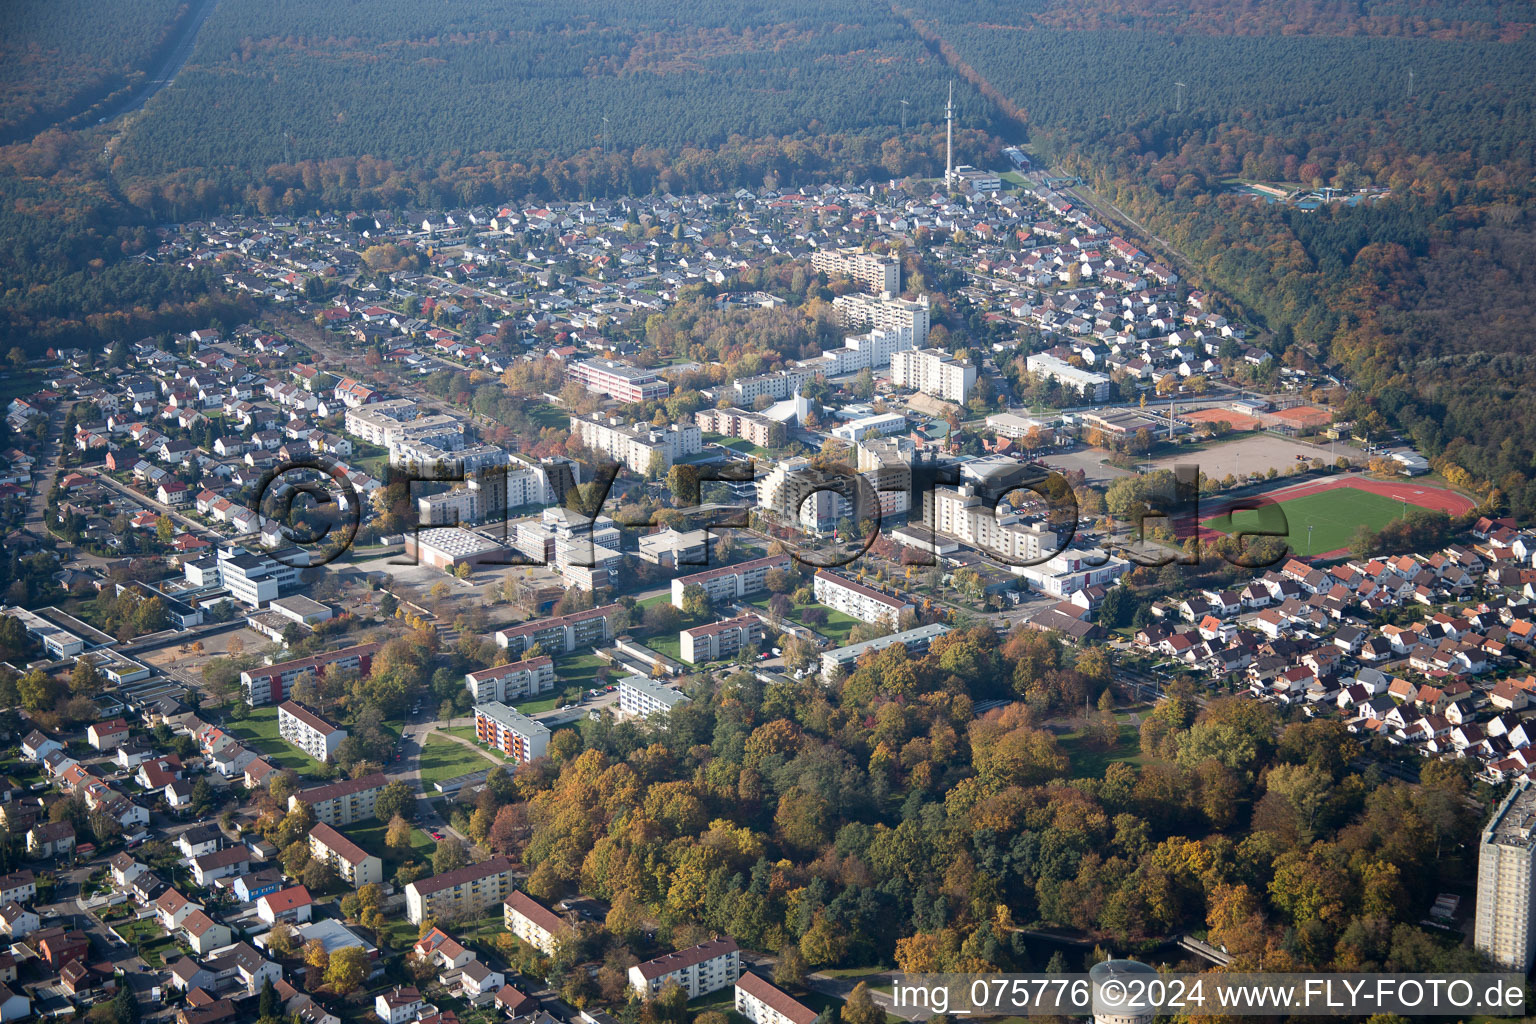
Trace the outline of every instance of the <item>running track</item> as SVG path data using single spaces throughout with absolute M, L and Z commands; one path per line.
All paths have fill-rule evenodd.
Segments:
M 1453 516 L 1462 514 L 1476 508 L 1473 501 L 1449 489 L 1414 483 L 1410 481 L 1380 481 L 1357 475 L 1344 475 L 1321 480 L 1309 481 L 1249 496 L 1279 503 L 1347 487 L 1372 493 L 1432 511 L 1443 511 Z M 1242 499 L 1235 499 L 1218 505 L 1214 511 L 1201 515 L 1199 533 L 1201 540 L 1213 539 L 1222 534 L 1208 529 L 1204 524 L 1227 513 L 1234 505 L 1242 507 Z M 1312 556 L 1325 559 L 1346 553 L 1342 550 Z

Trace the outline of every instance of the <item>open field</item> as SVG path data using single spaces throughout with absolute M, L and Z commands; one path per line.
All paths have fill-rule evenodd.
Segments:
M 1257 511 L 1222 512 L 1202 522 L 1205 529 L 1227 534 L 1240 530 L 1285 530 L 1293 551 L 1302 556 L 1344 553 L 1362 524 L 1376 530 L 1403 516 L 1407 506 L 1459 514 L 1474 506 L 1471 501 L 1451 491 L 1410 482 L 1378 481 L 1357 477 L 1340 477 L 1288 487 L 1262 496 L 1275 503 Z
M 320 764 L 302 751 L 283 740 L 278 733 L 278 708 L 274 705 L 251 710 L 243 720 L 226 722 L 224 728 L 243 743 L 256 750 L 269 762 L 282 769 L 290 768 L 301 773 L 313 772 Z
M 830 638 L 837 645 L 844 645 L 853 627 L 859 624 L 858 620 L 846 614 L 827 607 L 816 601 L 805 604 L 795 604 L 787 617 L 796 623 Z M 820 608 L 827 612 L 827 621 L 818 625 L 807 623 L 802 618 L 804 612 L 814 608 Z M 766 611 L 772 595 L 765 595 L 749 603 Z
M 428 785 L 493 767 L 496 763 L 490 758 L 449 738 L 428 734 L 420 757 L 420 772 L 423 783 Z
M 1349 445 L 1312 445 L 1274 434 L 1260 433 L 1205 445 L 1199 452 L 1168 455 L 1151 462 L 1155 469 L 1169 469 L 1178 464 L 1195 464 L 1209 477 L 1220 479 L 1228 475 L 1265 473 L 1272 468 L 1282 472 L 1296 464 L 1299 455 L 1308 460 L 1319 457 L 1329 464 L 1339 457 L 1358 458 L 1365 456 L 1362 451 Z M 1222 411 L 1220 418 L 1237 417 Z

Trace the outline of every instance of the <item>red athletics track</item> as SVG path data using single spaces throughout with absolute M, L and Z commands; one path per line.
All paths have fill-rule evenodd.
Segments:
M 1476 507 L 1472 500 L 1446 488 L 1417 484 L 1411 481 L 1380 481 L 1357 475 L 1344 475 L 1322 480 L 1310 481 L 1251 496 L 1279 503 L 1347 487 L 1366 491 L 1429 510 L 1446 512 L 1453 516 L 1462 514 Z M 1220 536 L 1219 532 L 1208 530 L 1205 523 L 1226 513 L 1232 506 L 1240 501 L 1221 504 L 1215 511 L 1201 516 L 1199 534 L 1202 541 Z M 1323 558 L 1337 556 L 1344 552 L 1333 552 L 1315 557 Z

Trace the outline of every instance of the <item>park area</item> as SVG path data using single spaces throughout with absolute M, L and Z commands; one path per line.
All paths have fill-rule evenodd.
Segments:
M 1375 531 L 1405 516 L 1410 507 L 1444 511 L 1455 515 L 1472 508 L 1472 501 L 1445 489 L 1412 484 L 1349 478 L 1295 485 L 1263 496 L 1272 503 L 1260 509 L 1223 512 L 1203 522 L 1205 530 L 1229 535 L 1240 532 L 1285 536 L 1293 552 L 1302 557 L 1344 555 L 1362 526 Z

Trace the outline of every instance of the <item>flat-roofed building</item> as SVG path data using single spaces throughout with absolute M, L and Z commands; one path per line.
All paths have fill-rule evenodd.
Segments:
M 831 682 L 840 670 L 852 670 L 861 656 L 872 651 L 878 651 L 897 644 L 903 644 L 912 655 L 921 655 L 927 651 L 933 640 L 949 632 L 951 627 L 941 624 L 930 624 L 905 631 L 823 652 L 821 656 L 821 674 L 824 682 Z
M 761 644 L 765 636 L 765 628 L 761 618 L 749 614 L 680 631 L 680 658 L 693 665 L 732 657 L 744 648 Z
M 630 988 L 642 999 L 649 999 L 660 993 L 668 983 L 677 982 L 691 999 L 735 984 L 740 974 L 739 946 L 732 938 L 712 940 L 632 966 L 629 971 Z
M 626 424 L 619 420 L 594 413 L 590 416 L 572 416 L 570 420 L 571 433 L 579 437 L 584 445 L 621 463 L 635 474 L 644 476 L 655 470 L 663 474 L 676 462 L 702 451 L 702 432 L 697 424 L 671 424 L 665 427 L 656 427 L 645 423 Z
M 301 803 L 309 805 L 316 821 L 338 827 L 376 818 L 376 800 L 389 781 L 381 771 L 360 778 L 345 780 L 300 791 L 289 797 L 289 810 Z
M 407 918 L 412 924 L 419 924 L 428 917 L 446 919 L 456 916 L 476 916 L 487 907 L 502 903 L 513 888 L 515 879 L 512 862 L 503 857 L 494 858 L 412 882 L 405 887 Z
M 978 371 L 975 365 L 936 349 L 916 349 L 894 353 L 891 360 L 892 382 L 898 386 L 908 388 L 954 403 L 963 404 L 976 381 Z
M 769 982 L 750 972 L 741 973 L 735 984 L 735 1010 L 754 1024 L 813 1024 L 818 1015 L 816 1011 L 800 1003 Z
M 909 331 L 911 346 L 920 347 L 926 343 L 930 327 L 930 309 L 926 296 L 921 301 L 915 301 L 851 293 L 833 298 L 833 307 L 840 324 L 846 328 Z
M 1504 798 L 1480 838 L 1474 937 L 1474 946 L 1492 962 L 1504 968 L 1528 972 L 1536 956 L 1536 858 L 1532 855 L 1536 837 L 1536 786 L 1522 782 Z
M 852 248 L 840 248 L 828 250 L 819 250 L 810 255 L 813 269 L 830 277 L 842 277 L 852 280 L 873 294 L 889 293 L 895 294 L 900 291 L 900 261 L 894 255 L 866 252 Z
M 302 750 L 318 761 L 327 762 L 332 760 L 339 745 L 348 735 L 347 730 L 330 722 L 311 710 L 289 699 L 279 706 L 278 717 L 279 734 L 285 741 Z
M 903 612 L 914 609 L 912 602 L 903 597 L 868 586 L 839 573 L 822 569 L 817 571 L 813 579 L 813 592 L 818 602 L 866 623 L 885 623 L 894 627 Z
M 618 685 L 619 708 L 624 714 L 644 719 L 658 713 L 666 713 L 690 699 L 676 689 L 635 674 L 621 679 Z
M 501 703 L 495 701 L 474 706 L 476 736 L 479 741 L 519 761 L 526 763 L 544 755 L 550 735 L 549 729 L 540 722 Z
M 671 386 L 653 371 L 613 360 L 592 359 L 573 363 L 567 369 L 568 378 L 581 384 L 590 392 L 608 396 L 623 404 L 633 404 L 665 398 L 670 394 Z
M 405 556 L 415 559 L 421 564 L 440 569 L 451 569 L 459 565 L 504 564 L 508 562 L 506 547 L 498 542 L 468 530 L 452 527 L 438 527 L 406 532 L 404 536 Z
M 569 923 L 522 891 L 514 891 L 504 901 L 504 923 L 506 928 L 521 939 L 548 955 L 555 954 L 557 939 L 570 931 Z
M 1100 402 L 1108 400 L 1111 381 L 1108 376 L 1074 366 L 1054 356 L 1043 353 L 1034 353 L 1026 356 L 1026 370 L 1032 375 L 1057 382 L 1081 391 L 1088 401 Z
M 494 636 L 498 646 L 515 655 L 527 650 L 537 644 L 546 652 L 552 654 L 567 654 L 585 646 L 591 646 L 611 639 L 611 617 L 618 608 L 618 604 L 610 604 L 579 612 L 532 621 L 498 631 Z
M 784 424 L 761 415 L 738 408 L 717 409 L 699 409 L 695 414 L 696 421 L 703 432 L 744 439 L 750 443 L 765 448 L 781 447 L 784 443 L 786 431 Z
M 712 603 L 730 602 L 765 590 L 767 573 L 775 569 L 789 570 L 792 558 L 787 554 L 765 557 L 673 578 L 671 603 L 677 608 L 682 608 L 684 592 L 689 585 L 698 585 Z
M 643 535 L 638 540 L 638 557 L 644 561 L 667 568 L 704 565 L 707 561 L 708 553 L 709 532 L 703 529 L 684 531 L 678 531 L 668 527 L 664 527 L 656 532 Z
M 283 700 L 295 680 L 306 673 L 319 677 L 332 670 L 356 670 L 365 677 L 371 670 L 371 660 L 383 644 L 377 643 L 366 643 L 304 658 L 282 662 L 243 671 L 240 678 L 243 698 L 248 705 L 259 706 Z
M 544 655 L 465 674 L 466 686 L 476 703 L 502 702 L 536 696 L 554 689 L 555 677 L 552 658 Z
M 369 853 L 331 826 L 317 821 L 309 835 L 309 842 L 312 855 L 328 862 L 336 869 L 341 878 L 355 889 L 368 884 L 380 883 L 383 879 L 382 859 Z

